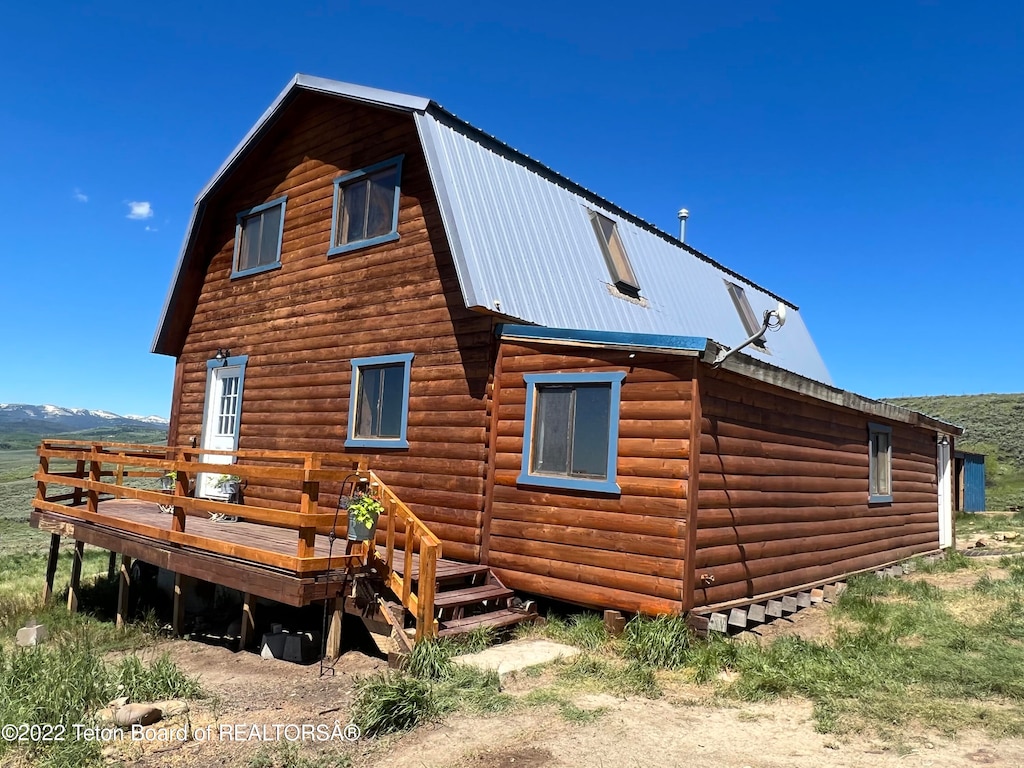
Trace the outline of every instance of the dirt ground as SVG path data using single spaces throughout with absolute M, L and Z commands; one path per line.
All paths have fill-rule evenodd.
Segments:
M 574 699 L 576 707 L 597 713 L 590 723 L 567 722 L 555 706 L 520 707 L 504 715 L 483 716 L 451 715 L 442 723 L 426 725 L 401 736 L 306 745 L 288 754 L 286 745 L 271 745 L 251 736 L 253 723 L 265 730 L 279 724 L 347 725 L 354 679 L 386 667 L 384 661 L 355 652 L 344 655 L 330 675 L 320 677 L 318 664 L 306 667 L 196 643 L 173 641 L 148 651 L 153 655 L 166 652 L 187 672 L 198 676 L 213 699 L 195 703 L 186 720 L 189 732 L 210 729 L 215 736 L 207 740 L 123 743 L 109 751 L 130 765 L 151 766 L 267 768 L 292 764 L 298 754 L 310 766 L 331 765 L 331 757 L 348 756 L 358 768 L 532 768 L 711 766 L 750 768 L 841 766 L 872 768 L 891 766 L 934 767 L 981 765 L 1024 766 L 1024 739 L 995 740 L 979 733 L 963 733 L 953 741 L 931 733 L 905 734 L 902 751 L 866 735 L 839 738 L 814 732 L 810 703 L 787 699 L 766 704 L 723 704 L 706 699 L 708 691 L 675 683 L 662 699 L 621 698 L 605 694 L 581 694 Z M 828 631 L 827 608 L 814 608 L 797 614 L 795 620 L 774 624 L 770 636 L 789 633 L 812 637 Z M 508 686 L 508 692 L 519 697 L 544 681 L 521 675 Z M 238 734 L 242 725 L 241 738 L 216 738 L 225 730 Z M 183 717 L 167 723 L 181 726 Z

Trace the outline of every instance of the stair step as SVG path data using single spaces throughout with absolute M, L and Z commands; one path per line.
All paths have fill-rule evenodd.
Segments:
M 434 602 L 435 608 L 449 608 L 469 605 L 485 601 L 513 597 L 513 591 L 502 586 L 496 585 L 485 585 L 436 593 Z
M 479 627 L 503 627 L 519 623 L 531 617 L 521 612 L 504 609 L 461 619 L 457 619 L 443 622 L 439 633 L 440 637 L 464 634 Z

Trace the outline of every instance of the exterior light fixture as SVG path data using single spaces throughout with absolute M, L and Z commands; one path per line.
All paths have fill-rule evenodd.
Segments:
M 230 355 L 230 350 L 227 348 L 218 348 L 214 359 L 222 362 L 222 366 L 226 366 L 228 362 Z

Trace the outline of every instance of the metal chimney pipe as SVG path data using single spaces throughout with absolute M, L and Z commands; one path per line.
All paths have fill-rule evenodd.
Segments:
M 680 228 L 679 239 L 681 242 L 685 242 L 686 221 L 689 215 L 689 211 L 684 208 L 679 210 L 677 215 L 680 223 Z

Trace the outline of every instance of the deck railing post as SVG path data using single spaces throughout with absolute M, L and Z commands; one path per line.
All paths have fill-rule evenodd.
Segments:
M 75 477 L 78 479 L 84 479 L 86 475 L 86 463 L 84 459 L 78 459 L 76 463 Z M 73 492 L 74 494 L 72 502 L 73 506 L 80 506 L 83 501 L 83 489 L 80 485 L 76 485 Z
M 394 553 L 396 533 L 396 522 L 397 504 L 394 498 L 389 496 L 385 507 L 387 512 L 386 545 L 385 561 L 389 572 L 393 571 L 394 559 Z
M 182 469 L 177 469 L 174 473 L 175 478 L 174 483 L 174 496 L 188 496 L 188 472 Z M 174 516 L 171 520 L 171 530 L 181 532 L 185 531 L 185 508 L 174 504 Z M 185 451 L 178 451 L 175 455 L 175 459 L 179 462 L 186 461 L 185 455 Z
M 436 585 L 436 546 L 422 538 L 420 542 L 419 575 L 417 596 L 416 641 L 433 637 L 434 633 L 434 600 Z
M 46 495 L 47 483 L 42 480 L 37 480 L 37 487 L 36 498 L 40 500 L 46 500 Z M 39 459 L 39 465 L 38 469 L 40 474 L 47 474 L 49 471 L 49 457 L 40 454 Z M 44 442 L 41 446 L 40 450 L 49 448 L 49 444 Z
M 101 455 L 103 448 L 102 444 L 93 444 L 91 454 L 89 469 L 89 478 L 92 483 L 100 483 L 102 480 L 102 462 Z M 95 487 L 91 487 L 87 492 L 87 511 L 92 514 L 98 513 L 99 496 L 99 492 Z
M 302 494 L 300 506 L 300 511 L 306 515 L 316 515 L 318 511 L 319 489 L 319 482 L 309 480 L 308 471 L 321 468 L 322 458 L 319 454 L 313 454 L 305 459 L 304 468 L 307 473 L 302 485 Z M 299 526 L 298 557 L 313 557 L 315 553 L 316 526 Z

